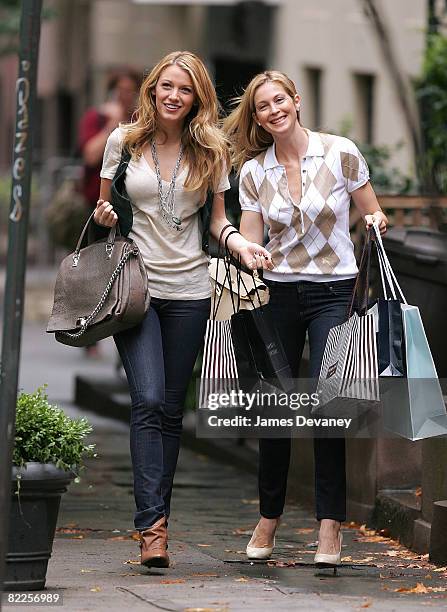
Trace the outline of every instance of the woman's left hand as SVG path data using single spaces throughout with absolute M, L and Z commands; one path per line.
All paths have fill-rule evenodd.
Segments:
M 374 213 L 365 215 L 366 230 L 370 229 L 375 221 L 377 223 L 380 230 L 380 234 L 382 235 L 386 233 L 387 229 L 388 220 L 385 214 L 381 211 L 377 211 Z
M 254 270 L 259 268 L 269 270 L 273 269 L 274 265 L 270 253 L 265 248 L 254 242 L 248 242 L 245 246 L 240 249 L 239 253 L 241 257 L 242 264 L 248 268 Z

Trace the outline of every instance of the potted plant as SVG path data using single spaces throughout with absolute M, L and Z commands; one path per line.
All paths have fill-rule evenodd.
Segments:
M 21 392 L 17 401 L 15 441 L 13 456 L 12 493 L 9 536 L 5 590 L 39 590 L 44 588 L 48 561 L 51 555 L 61 496 L 67 489 L 68 484 L 77 477 L 85 457 L 94 456 L 94 445 L 85 445 L 85 438 L 93 430 L 85 418 L 73 419 L 55 406 L 49 404 L 44 385 L 32 393 Z

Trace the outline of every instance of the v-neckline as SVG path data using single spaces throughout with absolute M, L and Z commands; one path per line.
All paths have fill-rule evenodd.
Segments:
M 144 153 L 142 151 L 142 159 L 143 157 L 145 163 L 152 174 L 155 178 L 157 180 L 157 176 L 155 171 L 150 165 Z M 177 176 L 177 179 L 183 175 L 186 169 L 185 165 L 183 165 L 181 170 Z M 166 180 L 162 178 L 161 177 L 162 183 L 170 184 L 170 180 Z

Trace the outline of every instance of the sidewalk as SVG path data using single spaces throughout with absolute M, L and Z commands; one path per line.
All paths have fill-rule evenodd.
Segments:
M 312 563 L 318 526 L 312 515 L 295 505 L 286 508 L 272 561 L 252 563 L 246 560 L 244 549 L 257 519 L 256 475 L 213 460 L 188 448 L 182 448 L 175 483 L 170 524 L 171 569 L 151 571 L 138 565 L 138 547 L 132 525 L 133 505 L 131 469 L 128 447 L 128 426 L 116 420 L 96 416 L 72 405 L 74 375 L 81 374 L 109 377 L 114 373 L 114 350 L 111 341 L 101 344 L 103 359 L 96 361 L 87 361 L 81 350 L 64 347 L 44 333 L 44 323 L 27 320 L 23 332 L 20 385 L 28 391 L 47 381 L 50 400 L 74 415 L 87 415 L 94 427 L 92 441 L 97 444 L 98 458 L 90 460 L 79 484 L 72 484 L 62 500 L 57 533 L 47 575 L 47 590 L 58 589 L 63 595 L 65 609 L 71 611 L 132 609 L 215 612 L 315 610 L 327 611 L 356 610 L 445 610 L 447 603 L 447 568 L 437 568 L 384 535 L 371 532 L 360 526 L 350 525 L 344 528 L 343 566 L 336 577 L 329 571 L 316 574 Z
M 138 544 L 132 530 L 133 501 L 127 426 L 94 416 L 96 442 L 101 457 L 91 460 L 80 485 L 73 485 L 63 499 L 59 521 L 59 528 L 48 573 L 47 589 L 61 589 L 68 610 L 122 610 L 130 606 L 137 609 L 240 611 L 245 610 L 359 610 L 366 606 L 376 610 L 420 610 L 424 604 L 431 609 L 446 609 L 446 571 L 437 571 L 424 560 L 390 540 L 355 528 L 345 529 L 344 566 L 335 577 L 329 570 L 316 576 L 312 563 L 317 532 L 314 518 L 297 507 L 287 507 L 272 563 L 246 561 L 244 550 L 257 517 L 256 479 L 184 448 L 181 453 L 173 497 L 173 511 L 170 521 L 170 548 L 173 568 L 151 571 L 138 565 Z M 406 592 L 416 587 L 426 593 Z

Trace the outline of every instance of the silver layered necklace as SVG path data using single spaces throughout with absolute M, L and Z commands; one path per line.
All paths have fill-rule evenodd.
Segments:
M 162 218 L 166 224 L 178 231 L 182 231 L 182 221 L 180 217 L 176 216 L 175 211 L 175 185 L 178 172 L 183 155 L 183 146 L 181 143 L 180 147 L 178 157 L 174 167 L 171 179 L 167 190 L 163 193 L 163 187 L 160 170 L 159 162 L 156 149 L 155 140 L 152 140 L 151 145 L 151 151 L 155 169 L 158 184 L 159 204 L 160 213 Z

